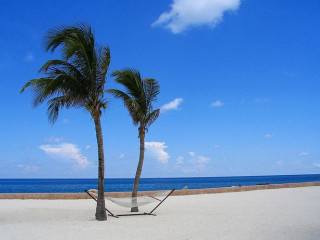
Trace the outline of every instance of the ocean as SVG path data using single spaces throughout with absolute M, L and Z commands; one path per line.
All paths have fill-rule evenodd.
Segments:
M 246 186 L 262 184 L 298 183 L 303 182 L 309 182 L 320 181 L 320 174 L 314 174 L 310 175 L 285 175 L 263 176 L 251 176 L 229 177 L 205 177 L 183 178 L 141 178 L 139 186 L 139 191 L 160 190 L 177 189 L 181 189 L 187 186 L 191 189 L 214 188 L 236 186 Z M 86 189 L 97 189 L 97 179 L 0 179 L 0 193 L 73 193 L 82 192 Z M 132 190 L 133 183 L 133 179 L 123 178 L 116 179 L 105 179 L 105 192 L 123 192 Z

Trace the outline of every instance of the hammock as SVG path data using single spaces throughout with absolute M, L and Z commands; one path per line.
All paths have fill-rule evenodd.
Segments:
M 153 202 L 154 202 L 158 201 L 148 196 L 140 196 L 142 197 L 126 198 L 117 198 L 105 197 L 114 203 L 120 206 L 129 208 L 142 206 L 145 205 L 149 204 Z
M 129 214 L 115 215 L 106 208 L 110 216 L 116 217 L 121 216 L 143 215 L 154 215 L 156 214 L 152 214 L 157 207 L 170 195 L 172 194 L 172 193 L 175 189 L 171 190 L 165 191 L 160 191 L 156 192 L 151 195 L 147 195 L 143 196 L 122 198 L 104 197 L 107 199 L 120 206 L 130 208 L 137 207 L 149 204 L 154 202 L 158 202 L 158 205 L 152 210 L 148 213 Z M 86 193 L 92 198 L 96 201 L 97 201 L 98 194 L 98 190 L 94 189 L 89 189 L 91 190 L 85 190 Z

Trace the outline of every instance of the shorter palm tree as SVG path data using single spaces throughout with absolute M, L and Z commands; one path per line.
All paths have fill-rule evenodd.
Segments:
M 157 100 L 157 96 L 160 92 L 160 87 L 157 80 L 148 78 L 143 79 L 138 71 L 130 69 L 126 69 L 122 71 L 116 71 L 112 73 L 112 76 L 115 77 L 115 81 L 119 83 L 125 87 L 126 93 L 120 90 L 114 89 L 109 89 L 108 92 L 112 94 L 117 98 L 119 98 L 123 100 L 125 106 L 128 110 L 131 117 L 133 121 L 134 125 L 138 126 L 138 136 L 140 140 L 140 151 L 139 160 L 136 172 L 132 194 L 132 198 L 136 199 L 141 174 L 143 165 L 145 148 L 145 134 L 148 129 L 153 122 L 157 119 L 160 113 L 160 109 L 153 110 L 152 103 Z M 132 207 L 130 212 L 138 212 L 138 207 Z

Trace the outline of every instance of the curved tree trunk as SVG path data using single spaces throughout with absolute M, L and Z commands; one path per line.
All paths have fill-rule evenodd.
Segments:
M 138 187 L 142 170 L 144 158 L 145 144 L 145 128 L 142 126 L 140 126 L 139 129 L 140 148 L 140 152 L 139 161 L 136 172 L 133 189 L 132 193 L 133 203 L 137 203 L 136 202 L 135 196 L 136 198 L 137 196 Z M 132 207 L 131 210 L 131 212 L 137 212 L 139 211 L 138 207 Z
M 100 116 L 98 117 L 94 117 L 94 119 L 96 134 L 98 149 L 98 197 L 97 201 L 96 214 L 95 213 L 96 220 L 102 221 L 107 220 L 106 209 L 105 209 L 104 188 L 104 157 L 103 142 L 102 131 L 101 127 Z

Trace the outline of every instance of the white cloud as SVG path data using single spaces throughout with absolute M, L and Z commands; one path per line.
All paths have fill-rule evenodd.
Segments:
M 86 145 L 85 148 L 87 150 L 88 150 L 92 147 L 90 145 Z
M 182 172 L 187 173 L 191 173 L 200 172 L 205 169 L 205 168 L 207 164 L 211 159 L 209 157 L 201 156 L 203 155 L 198 155 L 194 152 L 188 152 L 188 157 L 185 158 L 181 156 L 178 157 L 176 161 L 175 168 L 179 169 Z
M 184 157 L 180 156 L 179 156 L 176 161 L 176 165 L 180 165 L 183 164 L 184 160 Z
M 316 167 L 320 168 L 320 163 L 314 163 L 313 166 Z
M 28 165 L 18 164 L 17 167 L 21 169 L 26 173 L 30 173 L 37 172 L 39 169 L 39 167 L 34 165 Z
M 122 153 L 121 153 L 118 158 L 121 159 L 122 159 L 126 156 Z
M 189 156 L 191 157 L 195 157 L 195 152 L 188 152 Z
M 47 142 L 54 143 L 59 143 L 64 141 L 64 138 L 50 137 L 43 139 Z
M 167 29 L 176 34 L 184 31 L 191 27 L 207 26 L 214 27 L 221 21 L 225 12 L 230 11 L 235 11 L 239 8 L 240 4 L 240 0 L 173 0 L 170 11 L 162 13 L 156 21 L 151 26 L 163 26 Z
M 30 62 L 34 61 L 34 55 L 30 52 L 25 56 L 25 60 L 28 62 Z
M 163 105 L 160 109 L 161 109 L 161 113 L 162 112 L 170 110 L 177 110 L 179 106 L 183 101 L 183 98 L 177 98 L 172 101 L 168 103 Z
M 283 161 L 276 161 L 276 165 L 281 166 L 283 165 Z
M 216 148 L 220 148 L 222 146 L 218 144 L 216 144 L 212 147 Z
M 204 164 L 208 162 L 209 162 L 210 158 L 202 156 L 197 156 L 197 162 L 200 164 Z
M 301 156 L 305 156 L 309 155 L 309 152 L 301 152 L 297 155 Z
M 270 138 L 274 136 L 274 134 L 265 134 L 264 137 L 266 138 Z
M 87 158 L 80 153 L 80 149 L 74 144 L 70 143 L 64 143 L 60 144 L 53 145 L 53 144 L 44 145 L 40 145 L 40 149 L 42 150 L 48 155 L 53 158 L 55 158 L 63 160 L 74 164 L 74 167 L 79 168 L 85 169 L 91 162 L 89 162 Z
M 146 151 L 146 155 L 151 158 L 155 158 L 160 162 L 166 164 L 164 163 L 168 163 L 169 155 L 164 149 L 168 147 L 166 145 L 165 147 L 165 142 L 145 142 Z
M 210 106 L 213 107 L 220 107 L 224 105 L 225 103 L 219 100 L 218 100 L 214 102 L 212 102 Z

